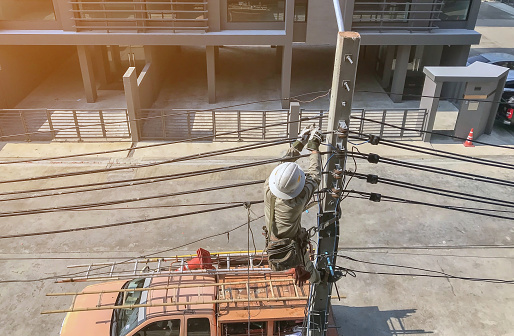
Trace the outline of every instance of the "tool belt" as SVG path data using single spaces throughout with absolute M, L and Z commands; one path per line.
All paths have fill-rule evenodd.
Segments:
M 294 268 L 300 265 L 305 265 L 304 257 L 308 244 L 308 232 L 302 227 L 296 239 L 287 238 L 279 239 L 274 239 L 274 236 L 270 226 L 269 230 L 265 230 L 267 246 L 268 261 L 270 268 L 274 271 L 282 271 Z M 276 197 L 272 195 L 270 205 L 270 222 L 274 224 L 275 220 L 274 214 Z

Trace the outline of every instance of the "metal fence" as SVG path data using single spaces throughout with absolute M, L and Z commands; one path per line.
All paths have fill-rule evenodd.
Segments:
M 100 139 L 123 140 L 130 140 L 131 135 L 128 120 L 127 109 L 86 110 L 82 109 L 78 110 L 74 109 L 2 109 L 0 112 L 0 141 L 42 141 L 61 140 L 84 141 L 96 141 Z
M 272 110 L 268 111 L 258 110 L 249 111 L 233 110 L 200 110 L 144 109 L 135 121 L 137 123 L 140 140 L 164 140 L 169 141 L 189 139 L 196 141 L 254 141 L 280 139 L 290 137 L 290 120 L 301 120 L 298 126 L 299 130 L 309 124 L 315 124 L 324 130 L 327 126 L 328 112 L 324 110 L 300 110 L 299 115 L 291 119 L 291 110 Z M 54 140 L 73 141 L 97 141 L 102 139 L 131 141 L 131 133 L 128 113 L 126 109 L 86 110 L 64 109 L 0 109 L 0 141 L 50 141 Z M 350 130 L 363 134 L 372 134 L 391 139 L 422 140 L 420 131 L 424 127 L 426 119 L 426 109 L 391 109 L 377 110 L 353 109 Z
M 201 111 L 189 110 L 180 110 L 144 109 L 140 126 L 140 137 L 144 140 L 176 140 L 196 138 L 200 141 L 242 141 L 265 140 L 285 138 L 288 136 L 288 128 L 286 123 L 289 119 L 289 110 L 254 111 L 226 110 Z M 268 126 L 278 123 L 282 124 L 274 126 Z
M 236 110 L 228 111 L 215 110 L 211 111 L 177 110 L 162 110 L 151 109 L 144 110 L 140 125 L 140 135 L 142 140 L 169 140 L 194 139 L 206 141 L 247 141 L 279 139 L 289 137 L 289 130 L 290 110 L 256 111 L 240 111 Z M 426 109 L 392 109 L 376 110 L 354 109 L 351 115 L 355 118 L 351 119 L 350 130 L 361 133 L 378 135 L 385 138 L 398 139 L 421 140 L 421 132 L 401 129 L 406 128 L 417 130 L 423 129 L 426 117 Z M 299 119 L 311 119 L 298 122 L 300 129 L 310 124 L 315 124 L 322 129 L 326 129 L 327 125 L 328 110 L 305 110 L 301 109 L 299 115 Z M 356 118 L 374 119 L 375 122 Z M 388 126 L 380 123 L 386 123 L 394 126 Z
M 78 31 L 93 30 L 102 30 L 107 32 L 128 31 L 146 32 L 151 31 L 170 31 L 174 33 L 184 31 L 195 31 L 205 32 L 208 28 L 208 14 L 207 1 L 171 0 L 114 1 L 110 0 L 73 0 L 68 2 L 72 5 L 72 11 L 75 27 Z
M 395 109 L 373 110 L 359 109 L 361 110 L 352 110 L 350 126 L 350 130 L 363 134 L 368 134 L 379 135 L 380 137 L 395 140 L 421 140 L 422 134 L 420 131 L 424 129 L 427 113 L 425 109 Z

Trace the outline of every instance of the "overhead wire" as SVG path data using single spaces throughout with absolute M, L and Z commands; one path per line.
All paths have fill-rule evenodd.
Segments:
M 366 154 L 360 153 L 355 156 L 361 159 L 368 159 L 370 155 L 375 156 L 379 159 L 379 163 L 380 162 L 397 166 L 435 173 L 450 176 L 477 181 L 494 184 L 506 186 L 514 187 L 514 181 L 510 181 L 477 174 L 463 172 L 449 169 L 445 168 L 435 167 L 403 161 L 379 156 L 375 154 Z
M 507 163 L 483 158 L 475 157 L 452 152 L 419 146 L 413 144 L 407 143 L 400 143 L 400 142 L 387 139 L 380 138 L 379 144 L 383 144 L 383 145 L 415 152 L 420 153 L 456 160 L 478 164 L 495 167 L 509 169 L 514 170 L 514 164 Z M 352 133 L 356 133 L 360 135 L 366 135 L 363 133 L 349 131 Z M 357 139 L 364 140 L 360 137 L 357 137 Z
M 8 200 L 14 200 L 37 197 L 49 196 L 53 196 L 91 191 L 95 191 L 146 184 L 197 176 L 214 173 L 223 172 L 244 168 L 253 167 L 283 161 L 283 158 L 277 158 L 236 165 L 227 166 L 187 172 L 138 178 L 127 179 L 108 182 L 97 182 L 85 184 L 63 186 L 17 191 L 8 192 L 0 194 L 0 196 L 21 194 L 42 192 L 76 188 L 92 187 L 101 186 L 96 188 L 82 189 L 43 195 L 38 196 L 34 195 L 24 197 L 5 199 Z M 304 157 L 308 155 L 302 155 L 299 157 Z
M 414 190 L 434 194 L 441 196 L 455 198 L 480 203 L 513 208 L 514 206 L 510 201 L 483 196 L 476 195 L 452 190 L 433 187 L 425 185 L 396 180 L 377 176 L 377 183 L 381 183 L 390 185 Z M 370 174 L 355 173 L 354 176 L 359 179 L 366 180 L 372 175 Z
M 84 227 L 80 227 L 56 230 L 33 232 L 5 235 L 1 235 L 0 239 L 7 239 L 27 237 L 51 235 L 64 233 L 68 233 L 101 229 L 131 225 L 162 220 L 175 218 L 218 211 L 235 208 L 245 204 L 238 203 L 209 209 L 199 210 L 185 213 L 149 218 L 140 219 L 128 221 L 113 223 L 96 225 Z M 251 201 L 245 203 L 254 204 L 263 203 L 262 199 L 261 201 Z
M 0 184 L 22 182 L 27 182 L 46 179 L 67 177 L 91 174 L 138 168 L 150 167 L 170 163 L 204 157 L 206 157 L 204 152 L 200 154 L 195 154 L 180 158 L 149 163 L 106 168 L 91 170 L 48 175 L 15 179 L 7 180 L 0 180 Z M 266 141 L 260 143 L 241 146 L 241 148 L 247 148 L 252 149 L 261 148 L 260 146 L 265 147 L 271 143 L 278 144 L 289 142 L 291 139 L 282 139 L 278 140 Z M 209 156 L 219 155 L 219 153 L 224 154 L 229 150 L 220 150 L 211 152 L 214 154 Z M 310 121 L 310 118 L 305 119 Z
M 102 209 L 94 209 L 96 208 L 114 205 L 151 200 L 181 196 L 205 192 L 216 191 L 264 183 L 264 180 L 253 181 L 219 186 L 192 190 L 187 190 L 178 192 L 144 196 L 133 198 L 124 199 L 92 203 L 88 203 L 73 205 L 53 207 L 41 208 L 0 213 L 0 217 L 9 217 L 23 215 L 27 215 L 56 212 L 67 211 L 94 210 L 111 210 L 116 209 L 111 207 Z M 167 207 L 172 207 L 170 206 L 154 206 L 146 207 L 148 208 Z M 185 204 L 181 204 L 179 205 L 172 205 L 175 206 L 189 206 Z M 127 208 L 116 208 L 119 209 L 129 209 Z
M 390 201 L 394 202 L 411 204 L 422 205 L 432 207 L 440 208 L 462 212 L 474 214 L 494 218 L 501 219 L 514 220 L 514 217 L 509 217 L 501 215 L 480 212 L 481 209 L 473 208 L 455 207 L 455 206 L 439 204 L 413 200 L 380 194 L 380 201 Z M 349 190 L 348 193 L 352 194 L 356 194 L 361 196 L 368 197 L 372 196 L 372 193 L 365 192 L 352 190 Z
M 418 277 L 442 278 L 449 279 L 453 279 L 469 281 L 480 282 L 486 282 L 500 284 L 514 284 L 514 279 L 512 280 L 489 278 L 467 277 L 454 275 L 441 271 L 434 270 L 418 267 L 386 263 L 374 262 L 361 260 L 351 257 L 344 255 L 338 255 L 337 256 L 344 259 L 349 260 L 353 262 L 386 267 L 401 268 L 420 271 L 434 274 L 421 274 L 401 273 L 383 272 L 367 271 L 357 270 L 349 268 L 344 267 L 344 269 L 348 270 L 355 273 L 385 275 L 407 276 Z
M 244 223 L 236 226 L 232 228 L 219 233 L 212 234 L 174 247 L 134 257 L 127 258 L 123 261 L 118 262 L 117 264 L 121 264 L 130 262 L 139 259 L 146 259 L 149 257 L 154 256 L 165 253 L 175 250 L 209 239 L 217 237 L 226 235 L 243 227 L 248 225 L 246 220 Z M 23 283 L 36 282 L 48 280 L 55 280 L 63 278 L 72 279 L 73 275 L 74 276 L 82 275 L 88 271 L 79 271 L 72 273 L 57 275 L 35 279 L 7 279 L 1 280 L 0 278 L 0 283 Z M 111 267 L 109 265 L 99 266 L 90 268 L 89 271 L 95 271 Z M 264 217 L 264 214 L 259 217 L 255 218 L 250 221 L 253 222 L 260 219 Z
M 351 119 L 356 119 L 375 123 L 402 130 L 416 132 L 420 133 L 437 135 L 447 137 L 454 139 L 465 141 L 468 139 L 466 138 L 460 137 L 443 133 L 431 131 L 403 127 L 391 124 L 383 121 L 379 121 L 367 118 L 355 116 L 350 116 Z M 489 146 L 508 149 L 514 149 L 514 146 L 503 145 L 486 142 L 477 140 L 473 140 L 473 143 L 476 143 Z

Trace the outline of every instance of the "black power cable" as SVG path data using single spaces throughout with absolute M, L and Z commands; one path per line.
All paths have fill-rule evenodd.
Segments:
M 452 159 L 467 162 L 489 166 L 502 168 L 514 170 L 514 165 L 498 161 L 497 161 L 469 156 L 447 151 L 439 150 L 432 148 L 427 148 L 407 143 L 402 143 L 386 139 L 380 138 L 380 143 L 384 145 L 392 147 L 416 152 L 430 155 Z M 365 136 L 366 134 L 355 132 L 349 131 L 352 133 L 361 134 L 359 135 Z M 356 137 L 355 139 L 366 140 L 360 137 Z
M 435 194 L 441 196 L 471 201 L 485 204 L 489 204 L 497 206 L 502 206 L 511 208 L 514 206 L 509 201 L 482 196 L 475 195 L 451 190 L 432 187 L 424 185 L 411 183 L 403 181 L 390 179 L 377 176 L 375 175 L 349 172 L 357 178 L 366 180 L 371 179 L 376 176 L 376 180 L 376 182 L 410 189 L 423 192 Z
M 466 141 L 468 138 L 464 138 L 446 134 L 432 131 L 428 131 L 422 130 L 403 127 L 384 122 L 366 118 L 354 116 L 350 116 L 350 118 L 367 121 L 384 125 L 390 127 L 402 130 L 428 134 L 438 135 L 447 137 L 459 140 Z M 503 145 L 494 144 L 476 140 L 472 140 L 475 143 L 496 147 L 510 149 L 514 149 L 514 147 Z
M 137 224 L 161 220 L 176 218 L 187 216 L 217 211 L 239 207 L 244 206 L 241 202 L 237 204 L 230 205 L 214 208 L 208 209 L 189 212 L 186 213 L 163 216 L 145 219 L 141 219 L 129 221 L 114 223 L 97 225 L 86 227 L 82 227 L 66 229 L 47 231 L 24 233 L 20 234 L 4 235 L 0 236 L 0 239 L 6 239 L 26 237 L 49 235 L 64 233 L 68 233 L 75 232 L 92 230 L 115 227 Z M 263 201 L 250 201 L 252 202 L 245 202 L 249 204 L 254 204 L 263 203 Z
M 230 149 L 226 149 L 190 155 L 174 159 L 148 163 L 143 164 L 131 165 L 90 170 L 48 175 L 24 178 L 0 181 L 0 184 L 22 182 L 28 182 L 40 180 L 75 176 L 109 172 L 129 169 L 153 167 L 155 166 L 178 162 L 186 161 L 203 158 L 226 154 L 231 153 L 268 147 L 282 144 L 290 142 L 289 138 L 284 140 L 278 140 L 261 142 L 256 144 L 250 144 Z
M 514 220 L 514 217 L 510 217 L 499 215 L 487 213 L 483 213 L 476 210 L 485 210 L 483 209 L 471 208 L 467 208 L 456 206 L 438 204 L 426 202 L 412 200 L 390 196 L 374 193 L 370 193 L 352 190 L 348 191 L 348 193 L 355 194 L 366 197 L 374 201 L 389 201 L 401 203 L 413 204 L 422 205 L 439 208 L 475 214 L 493 218 L 512 220 Z
M 248 222 L 246 221 L 242 224 L 241 224 L 223 232 L 210 235 L 174 247 L 159 251 L 148 254 L 127 258 L 124 260 L 117 263 L 118 264 L 127 263 L 139 259 L 146 259 L 149 257 L 179 249 L 196 243 L 205 240 L 217 237 L 226 235 L 236 230 L 247 226 Z M 55 280 L 60 279 L 66 277 L 69 282 L 73 282 L 72 276 L 81 275 L 88 271 L 79 271 L 73 273 L 57 275 L 36 279 L 28 279 L 24 280 L 20 279 L 16 279 L 0 280 L 0 283 L 21 283 L 36 282 L 48 280 Z M 105 266 L 100 266 L 89 269 L 89 271 L 94 271 L 111 267 L 110 265 L 103 265 Z M 264 217 L 264 214 L 258 217 L 251 220 L 253 222 Z
M 217 191 L 225 189 L 247 186 L 264 183 L 264 180 L 256 180 L 258 181 L 253 181 L 227 185 L 191 190 L 165 194 L 160 194 L 156 195 L 110 201 L 65 206 L 55 207 L 51 207 L 17 211 L 0 213 L 0 218 L 5 217 L 10 217 L 24 215 L 28 215 L 66 211 L 89 210 L 94 208 L 142 201 L 186 195 L 204 192 Z M 152 206 L 148 208 L 155 208 L 159 206 Z M 102 209 L 105 210 L 112 210 L 112 208 Z
M 361 159 L 367 159 L 368 162 L 375 163 L 382 162 L 393 165 L 398 166 L 445 175 L 450 176 L 466 179 L 505 186 L 514 187 L 514 181 L 509 181 L 481 175 L 452 170 L 450 169 L 435 167 L 402 161 L 389 158 L 381 157 L 379 155 L 371 153 L 372 154 L 366 154 L 361 153 L 357 154 L 351 154 L 351 155 Z
M 64 195 L 65 194 L 77 193 L 110 189 L 122 187 L 128 187 L 137 185 L 153 183 L 203 175 L 212 173 L 223 172 L 238 169 L 258 166 L 283 161 L 283 158 L 279 158 L 249 163 L 222 167 L 181 173 L 155 176 L 121 180 L 110 182 L 98 182 L 86 184 L 47 188 L 10 192 L 0 194 L 0 196 L 18 194 L 24 194 L 34 192 L 52 191 L 75 188 L 79 188 L 95 186 L 102 186 L 97 188 L 82 189 L 65 192 L 60 192 L 52 194 L 38 195 L 33 195 L 25 197 L 5 199 L 8 200 L 13 200 L 37 197 Z M 301 157 L 305 157 L 309 154 L 298 156 Z
M 357 259 L 344 255 L 337 255 L 337 256 L 350 261 L 360 263 L 372 265 L 400 268 L 410 269 L 435 274 L 422 274 L 400 273 L 385 272 L 363 271 L 342 267 L 343 270 L 347 270 L 351 272 L 367 274 L 388 275 L 404 276 L 437 278 L 454 279 L 478 282 L 486 282 L 500 284 L 514 284 L 514 280 L 497 279 L 491 278 L 486 278 L 468 277 L 452 275 L 445 272 L 417 267 L 385 263 L 365 261 Z

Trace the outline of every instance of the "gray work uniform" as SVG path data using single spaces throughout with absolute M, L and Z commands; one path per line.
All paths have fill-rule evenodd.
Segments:
M 270 206 L 271 202 L 272 193 L 269 187 L 269 178 L 265 181 L 264 188 L 265 222 L 271 239 L 281 239 L 286 238 L 295 239 L 300 232 L 301 224 L 301 217 L 306 205 L 312 197 L 321 182 L 320 157 L 320 153 L 311 153 L 309 158 L 310 162 L 309 168 L 305 174 L 305 184 L 303 190 L 297 197 L 287 200 L 276 197 L 274 214 L 275 222 L 270 218 L 271 210 Z M 304 257 L 305 267 L 307 271 L 311 273 L 310 282 L 315 283 L 319 282 L 320 277 L 311 260 L 307 251 Z M 295 151 L 292 147 L 285 156 L 290 157 L 294 159 Z

